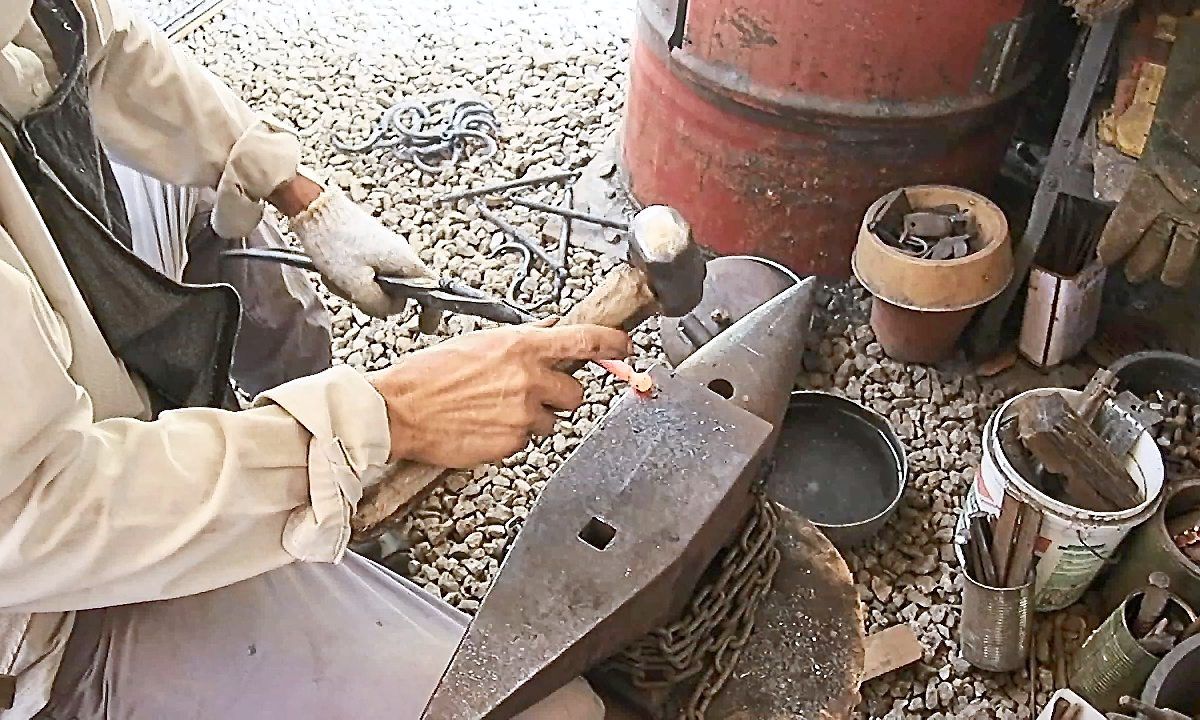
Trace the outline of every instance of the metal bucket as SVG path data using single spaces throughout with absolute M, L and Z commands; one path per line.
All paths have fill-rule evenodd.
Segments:
M 1178 353 L 1162 351 L 1144 351 L 1124 356 L 1110 365 L 1108 369 L 1117 376 L 1120 388 L 1125 389 L 1142 396 L 1157 390 L 1170 391 L 1185 391 L 1200 394 L 1200 360 Z
M 1172 709 L 1194 717 L 1200 715 L 1200 635 L 1196 635 L 1179 644 L 1161 660 L 1148 679 L 1141 696 L 1142 700 L 1157 707 Z
M 849 547 L 871 539 L 895 512 L 907 483 L 907 462 L 903 447 L 887 419 L 862 405 L 842 397 L 822 392 L 798 391 L 792 393 L 790 403 L 782 424 L 773 460 L 774 464 L 767 486 L 769 497 L 809 519 L 839 548 Z
M 986 671 L 1007 672 L 1019 669 L 1027 662 L 1031 636 L 1033 608 L 1033 582 L 1014 588 L 994 588 L 978 582 L 969 573 L 964 571 L 965 585 L 962 593 L 960 639 L 963 658 L 976 667 Z
M 1192 607 L 1200 607 L 1200 568 L 1180 551 L 1167 531 L 1166 519 L 1179 514 L 1183 510 L 1200 506 L 1200 478 L 1176 483 L 1166 491 L 1162 504 L 1152 518 L 1132 533 L 1121 550 L 1121 560 L 1113 569 L 1104 585 L 1103 594 L 1107 607 L 1115 607 L 1124 597 L 1144 583 L 1149 572 L 1159 571 L 1166 573 L 1170 579 L 1170 589 Z
M 1119 711 L 1119 697 L 1126 695 L 1137 697 L 1159 661 L 1159 657 L 1145 650 L 1134 637 L 1129 626 L 1130 620 L 1137 612 L 1143 593 L 1139 591 L 1129 596 L 1091 635 L 1076 654 L 1069 682 L 1070 687 L 1101 711 Z M 1177 612 L 1181 611 L 1191 620 L 1195 619 L 1194 611 L 1176 597 L 1171 596 L 1168 608 L 1174 605 Z
M 1042 513 L 1043 520 L 1036 546 L 1037 561 L 1034 594 L 1035 610 L 1044 612 L 1061 609 L 1075 603 L 1114 555 L 1120 543 L 1130 531 L 1154 514 L 1161 494 L 1164 474 L 1162 458 L 1157 445 L 1148 432 L 1143 432 L 1126 457 L 1126 469 L 1144 494 L 1144 501 L 1133 508 L 1116 512 L 1096 512 L 1077 508 L 1049 497 L 1025 480 L 1009 462 L 1001 447 L 998 430 L 1000 423 L 1016 417 L 1015 401 L 1027 395 L 1058 392 L 1071 403 L 1080 395 L 1079 390 L 1040 388 L 1016 395 L 997 409 L 985 425 L 982 438 L 983 457 L 965 501 L 956 526 L 956 542 L 965 542 L 969 518 L 980 513 L 998 517 L 1004 495 L 1008 494 L 1020 503 L 1034 507 Z

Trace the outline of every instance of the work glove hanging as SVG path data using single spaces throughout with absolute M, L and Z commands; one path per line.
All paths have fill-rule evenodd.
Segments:
M 1125 260 L 1125 275 L 1131 283 L 1140 283 L 1157 274 L 1164 286 L 1179 287 L 1187 284 L 1200 247 L 1200 165 L 1196 145 L 1200 140 L 1200 106 L 1194 100 L 1184 107 L 1174 122 L 1154 129 L 1165 134 L 1138 164 L 1130 185 L 1105 227 L 1097 248 L 1099 259 L 1108 267 Z
M 435 273 L 425 265 L 404 238 L 386 228 L 338 189 L 328 187 L 305 211 L 291 220 L 291 227 L 331 292 L 352 302 L 363 311 L 375 317 L 385 317 L 403 311 L 405 301 L 391 299 L 375 280 L 376 274 L 409 278 L 436 277 Z

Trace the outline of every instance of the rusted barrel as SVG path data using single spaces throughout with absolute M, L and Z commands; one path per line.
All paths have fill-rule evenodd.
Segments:
M 1004 105 L 1031 79 L 1032 67 L 1022 60 L 1021 47 L 1032 20 L 1024 0 L 673 0 L 640 0 L 622 147 L 623 166 L 632 193 L 641 203 L 669 203 L 687 216 L 700 242 L 723 254 L 757 254 L 781 262 L 796 272 L 848 277 L 859 217 L 873 200 L 896 187 L 930 182 L 949 183 L 987 193 L 998 168 L 1012 119 Z M 677 26 L 683 28 L 680 46 L 668 48 Z

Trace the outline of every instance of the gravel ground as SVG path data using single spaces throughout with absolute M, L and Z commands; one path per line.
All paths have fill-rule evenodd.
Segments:
M 202 61 L 256 107 L 280 116 L 302 130 L 306 164 L 328 171 L 333 180 L 407 236 L 431 265 L 477 286 L 500 292 L 512 275 L 513 259 L 487 256 L 502 239 L 469 208 L 436 208 L 431 197 L 488 179 L 586 164 L 602 147 L 620 121 L 632 0 L 602 3 L 565 0 L 439 0 L 423 3 L 377 0 L 309 0 L 304 14 L 280 0 L 237 0 L 232 7 L 188 37 L 186 42 Z M 863 718 L 1028 718 L 1028 682 L 1023 673 L 992 675 L 976 672 L 957 656 L 957 607 L 961 577 L 950 546 L 954 519 L 979 456 L 981 423 L 1008 392 L 977 380 L 887 361 L 862 320 L 862 289 L 849 287 L 828 296 L 820 330 L 806 352 L 804 384 L 845 394 L 889 416 L 908 446 L 913 481 L 897 520 L 870 545 L 847 555 L 872 632 L 903 621 L 915 628 L 926 649 L 922 663 L 864 686 Z M 604 413 L 617 392 L 611 382 L 586 371 L 587 403 L 553 435 L 498 465 L 479 469 L 431 497 L 389 544 L 391 566 L 468 613 L 476 609 L 518 525 L 557 466 Z M 349 157 L 332 148 L 331 133 L 355 142 L 366 136 L 381 111 L 400 100 L 448 95 L 480 97 L 492 103 L 502 124 L 500 154 L 482 166 L 470 162 L 442 175 L 427 175 L 395 162 L 385 151 Z M 371 319 L 330 297 L 336 320 L 336 360 L 364 369 L 384 367 L 402 353 L 437 341 L 415 333 L 415 318 Z M 1051 655 L 1079 644 L 1093 618 L 1066 615 L 1042 619 L 1041 704 L 1053 683 Z M 544 310 L 559 313 L 584 294 L 615 260 L 583 249 L 573 251 L 566 299 Z M 635 334 L 641 368 L 660 355 L 652 323 Z M 555 236 L 557 224 L 506 209 L 531 232 Z M 442 325 L 443 337 L 479 327 L 474 319 L 452 318 Z
M 182 14 L 202 0 L 128 0 L 127 4 L 138 13 L 160 27 L 164 27 L 168 23 Z

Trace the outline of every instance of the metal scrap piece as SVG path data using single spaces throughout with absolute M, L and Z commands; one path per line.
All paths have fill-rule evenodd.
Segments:
M 857 690 L 864 671 L 865 643 L 860 606 L 848 566 L 827 538 L 806 519 L 782 506 L 775 506 L 780 515 L 778 535 L 782 559 L 773 587 L 758 609 L 755 626 L 737 668 L 723 692 L 709 705 L 709 718 L 768 720 L 791 720 L 795 718 L 849 718 L 858 700 Z
M 1096 431 L 1107 446 L 1117 457 L 1124 457 L 1135 444 L 1141 433 L 1152 428 L 1164 419 L 1162 415 L 1151 408 L 1149 404 L 1127 391 L 1123 391 L 1115 399 L 1111 410 L 1107 405 L 1100 410 Z
M 954 224 L 950 215 L 934 211 L 915 211 L 904 215 L 904 228 L 907 233 L 922 237 L 935 237 L 940 238 L 952 235 Z

